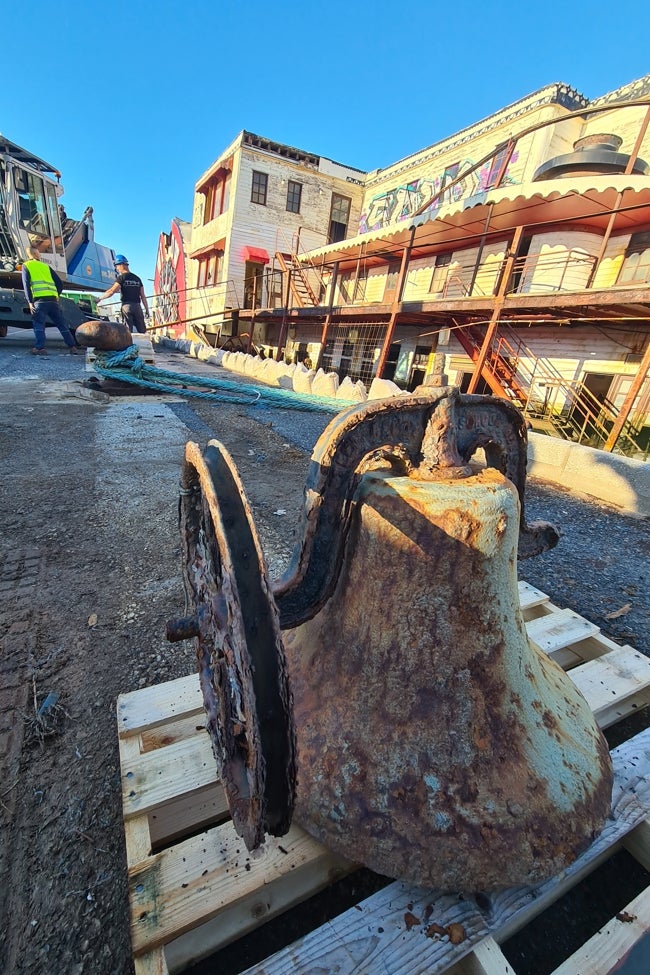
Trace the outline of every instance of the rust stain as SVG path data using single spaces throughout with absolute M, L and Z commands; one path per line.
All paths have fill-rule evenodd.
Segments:
M 411 931 L 410 930 L 421 923 L 421 920 L 408 910 L 404 916 L 404 920 L 407 930 Z

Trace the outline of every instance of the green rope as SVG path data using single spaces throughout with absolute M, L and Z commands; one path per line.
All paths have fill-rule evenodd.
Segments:
M 139 356 L 137 347 L 134 345 L 125 350 L 114 352 L 95 350 L 96 358 L 94 369 L 102 376 L 163 392 L 175 392 L 185 396 L 202 398 L 214 401 L 248 405 L 264 405 L 303 411 L 338 413 L 349 405 L 346 401 L 322 397 L 313 398 L 296 392 L 272 388 L 259 388 L 252 390 L 250 385 L 221 379 L 214 379 L 173 372 L 147 365 Z M 205 392 L 191 387 L 202 387 L 211 391 Z

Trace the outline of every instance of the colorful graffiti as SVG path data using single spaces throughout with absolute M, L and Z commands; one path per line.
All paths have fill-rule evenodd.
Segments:
M 491 188 L 496 181 L 504 160 L 502 153 L 498 153 L 478 169 L 470 158 L 446 167 L 441 173 L 434 177 L 418 178 L 396 187 L 384 191 L 371 199 L 367 211 L 360 216 L 359 233 L 381 229 L 391 224 L 408 219 L 420 210 L 433 216 L 443 206 L 474 196 Z M 501 180 L 502 185 L 512 184 L 516 182 L 506 171 Z M 514 152 L 507 166 L 518 160 L 518 153 Z M 425 207 L 427 200 L 434 200 L 429 207 Z
M 184 334 L 186 314 L 186 252 L 183 229 L 179 220 L 175 217 L 172 221 L 170 234 L 161 233 L 159 243 L 154 282 L 154 317 L 156 325 L 167 325 L 177 338 Z

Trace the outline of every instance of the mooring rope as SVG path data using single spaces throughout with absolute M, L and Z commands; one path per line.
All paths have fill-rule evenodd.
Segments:
M 139 355 L 138 348 L 134 345 L 122 351 L 110 352 L 95 349 L 96 360 L 93 368 L 102 376 L 163 392 L 175 392 L 183 396 L 203 398 L 214 401 L 245 405 L 263 405 L 303 411 L 339 413 L 350 403 L 320 396 L 317 402 L 311 397 L 292 391 L 272 388 L 252 389 L 250 385 L 221 379 L 213 379 L 170 371 L 147 365 Z M 201 387 L 212 391 L 207 392 L 192 387 Z

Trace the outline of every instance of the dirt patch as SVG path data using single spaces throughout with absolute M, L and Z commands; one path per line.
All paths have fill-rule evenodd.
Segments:
M 168 644 L 164 636 L 167 619 L 184 614 L 177 515 L 178 480 L 185 441 L 219 438 L 230 451 L 246 489 L 272 578 L 282 573 L 293 549 L 311 445 L 328 416 L 268 415 L 229 405 L 125 397 L 104 403 L 63 396 L 23 382 L 15 386 L 0 434 L 1 478 L 0 589 L 0 729 L 2 854 L 0 858 L 0 950 L 8 975 L 127 975 L 132 972 L 115 705 L 119 694 L 192 673 L 196 669 L 192 643 Z M 647 638 L 647 558 L 650 534 L 647 524 L 621 519 L 615 512 L 535 490 L 528 514 L 559 522 L 566 535 L 556 553 L 528 563 L 523 577 L 544 589 L 560 605 L 569 605 L 620 639 Z M 291 912 L 296 936 L 326 916 L 313 906 Z M 237 971 L 255 959 L 248 949 L 230 947 L 225 970 Z M 275 949 L 273 927 L 265 937 L 255 936 L 258 957 Z M 376 881 L 368 876 L 345 891 L 353 898 L 363 897 Z M 608 622 L 607 614 L 630 602 L 631 611 Z M 282 918 L 275 927 L 286 938 L 288 922 Z
M 39 402 L 28 396 L 14 407 L 2 431 L 3 476 L 0 491 L 3 526 L 0 549 L 4 569 L 0 623 L 3 683 L 0 711 L 3 748 L 2 802 L 3 854 L 0 864 L 0 949 L 7 973 L 112 973 L 132 972 L 115 709 L 118 694 L 191 673 L 196 668 L 192 643 L 167 644 L 165 621 L 184 612 L 177 519 L 177 488 L 183 447 L 188 438 L 205 444 L 210 431 L 194 413 L 177 410 L 197 428 L 192 431 L 169 406 L 153 400 L 111 402 L 107 407 L 75 401 Z M 278 569 L 290 554 L 308 457 L 268 427 L 227 406 L 212 414 L 212 429 L 230 449 L 247 488 L 270 562 Z

